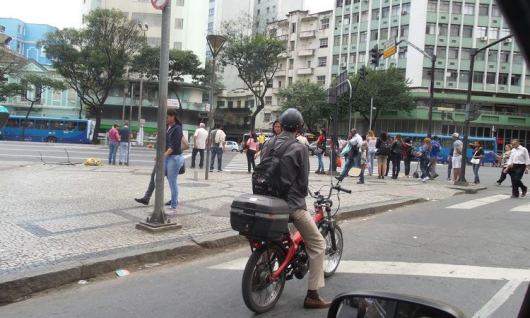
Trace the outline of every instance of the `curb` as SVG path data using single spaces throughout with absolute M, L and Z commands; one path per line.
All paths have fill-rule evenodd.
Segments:
M 232 231 L 225 232 L 202 236 L 192 237 L 190 242 L 178 243 L 141 251 L 133 249 L 129 252 L 125 252 L 115 255 L 111 259 L 104 257 L 70 262 L 56 266 L 51 269 L 36 270 L 25 277 L 18 276 L 14 279 L 9 281 L 3 279 L 0 283 L 0 306 L 21 300 L 34 293 L 64 285 L 81 280 L 85 280 L 115 271 L 116 269 L 134 265 L 169 260 L 181 259 L 185 260 L 216 253 L 216 249 L 234 246 L 246 241 L 244 237 L 236 234 Z M 421 198 L 406 199 L 386 204 L 375 204 L 337 214 L 334 218 L 338 221 L 381 213 L 393 209 L 419 203 L 427 202 L 428 200 Z

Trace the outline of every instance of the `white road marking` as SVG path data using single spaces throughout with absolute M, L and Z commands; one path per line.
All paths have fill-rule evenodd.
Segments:
M 354 261 L 348 261 L 342 260 L 336 272 L 342 273 L 365 274 L 400 275 L 423 276 L 452 278 L 475 279 L 501 280 L 518 281 L 530 281 L 530 270 L 524 269 L 473 266 L 463 265 L 424 263 L 388 262 Z M 209 267 L 211 269 L 238 270 L 243 270 L 249 258 L 240 258 L 235 260 Z
M 502 287 L 478 312 L 476 312 L 473 318 L 483 318 L 492 317 L 494 312 L 503 305 L 514 292 L 518 288 L 522 282 L 520 281 L 510 281 Z
M 486 197 L 478 199 L 468 201 L 458 204 L 446 207 L 449 209 L 471 209 L 482 206 L 487 204 L 492 203 L 506 199 L 507 199 L 511 196 L 508 195 L 493 195 L 495 196 Z
M 511 209 L 510 211 L 521 212 L 530 212 L 530 203 L 528 204 L 521 205 L 517 207 Z

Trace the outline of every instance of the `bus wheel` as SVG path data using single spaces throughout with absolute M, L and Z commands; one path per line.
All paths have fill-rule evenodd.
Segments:
M 57 142 L 57 138 L 55 137 L 47 137 L 46 142 L 52 143 L 56 143 Z

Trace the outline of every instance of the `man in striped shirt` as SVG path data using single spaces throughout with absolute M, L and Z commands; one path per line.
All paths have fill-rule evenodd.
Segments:
M 529 170 L 530 164 L 530 159 L 528 151 L 525 147 L 521 146 L 519 139 L 513 139 L 511 143 L 513 147 L 508 161 L 507 166 L 504 171 L 505 173 L 509 174 L 512 182 L 512 194 L 511 198 L 519 198 L 519 188 L 521 188 L 521 197 L 525 196 L 527 192 L 527 188 L 522 182 L 523 173 L 527 175 Z

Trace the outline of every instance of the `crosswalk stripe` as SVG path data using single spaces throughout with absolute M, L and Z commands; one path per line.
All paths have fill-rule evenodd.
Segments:
M 238 154 L 234 156 L 234 158 L 224 167 L 224 171 L 229 172 L 246 172 L 248 171 L 247 158 L 246 154 Z M 256 164 L 260 163 L 258 157 L 255 161 Z
M 451 278 L 478 279 L 520 281 L 530 281 L 530 270 L 526 269 L 509 268 L 489 267 L 448 264 L 422 263 L 394 262 L 364 261 L 352 261 L 342 260 L 337 270 L 338 273 L 361 274 L 407 275 L 416 276 L 445 277 Z M 231 261 L 209 267 L 209 269 L 234 270 L 244 270 L 244 269 L 249 258 L 240 258 Z
M 447 207 L 449 209 L 471 209 L 499 201 L 506 199 L 510 197 L 509 195 L 493 195 L 495 196 L 486 197 L 465 202 Z
M 511 209 L 510 211 L 519 212 L 530 212 L 530 203 L 522 205 L 521 205 L 517 207 Z

